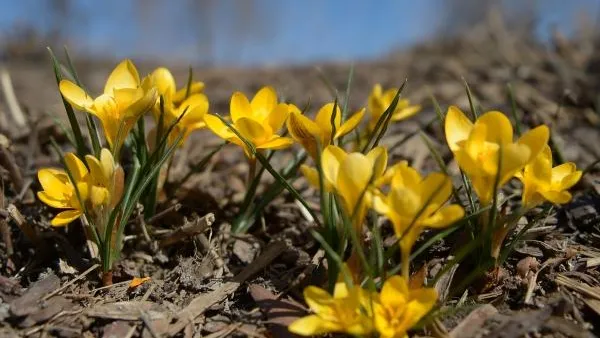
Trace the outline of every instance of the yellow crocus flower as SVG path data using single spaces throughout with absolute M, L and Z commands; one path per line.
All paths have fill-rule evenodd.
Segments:
M 51 221 L 51 226 L 64 226 L 83 215 L 84 210 L 83 203 L 88 199 L 89 191 L 89 186 L 88 179 L 89 173 L 84 163 L 72 153 L 69 153 L 64 156 L 65 163 L 75 183 L 70 180 L 69 175 L 66 171 L 60 169 L 50 168 L 43 168 L 38 171 L 38 178 L 43 190 L 37 193 L 38 198 L 44 203 L 51 207 L 59 209 L 66 209 L 55 216 Z
M 582 171 L 577 171 L 575 163 L 569 162 L 552 168 L 552 153 L 550 148 L 547 144 L 535 159 L 525 167 L 522 171 L 517 173 L 516 177 L 520 179 L 523 184 L 522 202 L 523 208 L 530 209 L 542 203 L 546 200 L 556 204 L 562 204 L 567 203 L 571 200 L 572 196 L 567 190 L 576 184 L 580 179 L 582 175 Z
M 163 67 L 159 67 L 149 75 L 153 85 L 157 88 L 158 92 L 163 98 L 164 113 L 163 118 L 164 128 L 167 128 L 181 117 L 169 135 L 169 142 L 172 144 L 182 131 L 184 133 L 180 145 L 182 145 L 192 131 L 206 127 L 204 116 L 208 113 L 209 107 L 209 102 L 207 96 L 200 92 L 205 88 L 203 82 L 193 82 L 186 98 L 187 88 L 176 90 L 176 86 L 174 78 L 169 70 Z M 153 109 L 153 114 L 157 122 L 159 120 L 160 112 L 160 106 L 159 99 Z M 156 137 L 156 131 L 153 129 L 149 134 Z M 152 143 L 156 140 L 149 139 Z
M 321 155 L 321 165 L 323 172 L 325 189 L 336 193 L 342 200 L 345 213 L 354 223 L 357 227 L 361 224 L 366 212 L 371 195 L 370 190 L 379 184 L 379 180 L 385 178 L 384 174 L 387 164 L 387 150 L 383 147 L 375 147 L 366 155 L 358 152 L 346 153 L 342 148 L 331 145 L 325 148 Z M 319 178 L 317 170 L 302 164 L 301 170 L 309 182 L 314 186 L 319 187 Z
M 84 90 L 69 80 L 62 80 L 59 86 L 61 94 L 72 106 L 79 110 L 88 112 L 94 115 L 101 121 L 105 136 L 114 153 L 118 154 L 125 139 L 140 116 L 149 110 L 155 103 L 158 96 L 156 88 L 152 87 L 149 80 L 142 83 L 135 65 L 129 60 L 123 60 L 111 73 L 105 85 L 103 93 L 94 99 L 87 94 Z
M 316 286 L 310 286 L 304 289 L 304 297 L 307 305 L 315 313 L 298 319 L 289 325 L 288 330 L 295 334 L 303 336 L 310 336 L 336 332 L 354 335 L 366 335 L 372 332 L 373 329 L 370 306 L 371 302 L 366 291 L 357 286 L 349 287 L 344 283 L 343 279 L 339 278 L 335 286 L 333 296 L 326 291 Z
M 450 225 L 464 216 L 464 211 L 461 206 L 453 204 L 445 205 L 452 193 L 452 183 L 449 177 L 441 173 L 433 173 L 424 178 L 413 168 L 409 167 L 406 161 L 402 161 L 395 169 L 388 194 L 378 193 L 373 197 L 373 209 L 389 218 L 393 225 L 396 235 L 399 239 L 402 257 L 402 274 L 407 279 L 409 275 L 409 258 L 412 248 L 422 231 L 426 228 L 434 228 L 439 229 Z
M 288 137 L 283 137 L 277 134 L 285 122 L 289 114 L 290 106 L 284 103 L 278 103 L 276 92 L 272 87 L 263 87 L 256 94 L 250 102 L 242 92 L 236 92 L 232 95 L 230 103 L 230 114 L 232 127 L 239 132 L 239 134 L 250 142 L 258 149 L 280 149 L 292 146 L 293 140 Z M 226 125 L 216 116 L 210 114 L 206 114 L 204 120 L 208 128 L 218 136 L 230 142 L 242 146 L 248 158 L 253 158 L 253 156 L 242 140 Z
M 534 159 L 542 150 L 549 138 L 549 130 L 547 126 L 543 125 L 528 131 L 519 138 L 517 142 L 513 142 L 513 129 L 509 120 L 503 113 L 496 111 L 487 112 L 479 117 L 473 124 L 458 107 L 452 106 L 448 110 L 445 121 L 445 131 L 447 143 L 461 169 L 465 172 L 470 179 L 475 191 L 483 205 L 489 205 L 494 197 L 493 193 L 496 188 L 500 188 L 518 172 Z M 497 179 L 498 186 L 494 187 Z
M 432 309 L 437 300 L 437 293 L 435 289 L 431 288 L 426 288 L 410 289 L 407 280 L 400 276 L 392 276 L 385 281 L 378 299 L 374 304 L 373 308 L 375 327 L 379 333 L 381 338 L 403 338 L 408 337 L 407 332 Z
M 108 149 L 102 148 L 99 159 L 91 155 L 86 155 L 85 159 L 89 168 L 90 190 L 90 199 L 93 207 L 101 207 L 106 206 L 113 208 L 120 200 L 122 196 L 124 187 L 124 172 L 122 167 L 117 162 L 116 164 L 113 157 Z
M 365 110 L 364 108 L 357 112 L 342 124 L 341 120 L 342 118 L 341 109 L 333 103 L 327 103 L 320 108 L 313 121 L 300 112 L 294 105 L 287 121 L 287 127 L 293 139 L 304 147 L 311 156 L 315 159 L 317 158 L 317 150 L 319 146 L 323 148 L 332 143 L 332 141 L 341 137 L 347 134 L 356 128 L 364 116 Z M 335 135 L 332 126 L 332 119 L 334 112 L 335 105 L 335 115 L 333 123 L 335 127 Z
M 378 121 L 386 110 L 389 108 L 398 91 L 398 88 L 391 88 L 383 91 L 381 84 L 376 84 L 373 89 L 368 99 L 368 107 L 370 114 L 368 128 L 369 132 L 373 132 Z M 421 105 L 411 105 L 409 99 L 400 99 L 397 104 L 392 114 L 390 121 L 394 122 L 403 120 L 413 116 L 421 110 Z

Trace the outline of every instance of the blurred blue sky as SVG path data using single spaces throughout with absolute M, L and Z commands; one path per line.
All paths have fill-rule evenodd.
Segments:
M 378 1 L 360 0 L 179 0 L 105 0 L 101 1 L 83 0 L 0 0 L 0 38 L 18 27 L 31 26 L 43 32 L 58 32 L 67 38 L 70 50 L 117 58 L 128 57 L 173 58 L 190 62 L 203 62 L 222 65 L 239 65 L 301 63 L 319 60 L 356 60 L 376 57 L 398 48 L 406 47 L 452 28 L 448 0 L 382 0 Z M 585 12 L 593 23 L 600 12 L 600 0 L 505 0 L 495 1 L 519 15 L 523 3 L 529 3 L 535 11 L 537 19 L 536 34 L 541 40 L 547 40 L 551 25 L 568 35 L 576 28 Z M 56 9 L 57 4 L 64 6 L 62 11 Z

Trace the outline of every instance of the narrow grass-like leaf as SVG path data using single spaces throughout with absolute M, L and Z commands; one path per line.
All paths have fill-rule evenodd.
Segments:
M 344 103 L 342 111 L 342 122 L 346 121 L 348 117 L 349 113 L 348 108 L 349 110 L 349 105 L 351 88 L 354 74 L 354 63 L 350 64 L 350 68 L 346 85 L 346 88 L 344 98 Z
M 62 102 L 63 102 L 71 128 L 75 142 L 76 152 L 80 158 L 84 158 L 85 154 L 87 154 L 87 148 L 84 141 L 79 124 L 72 107 L 65 99 L 62 94 L 60 94 Z M 54 54 L 51 48 L 47 46 L 47 49 L 50 55 L 55 75 L 57 87 L 62 79 L 62 75 L 60 71 L 60 64 Z
M 472 92 L 468 83 L 464 77 L 463 80 L 468 98 L 469 103 L 471 111 L 473 121 L 477 119 L 479 115 L 475 102 Z
M 191 66 L 188 69 L 188 76 L 186 86 L 186 90 L 185 99 L 187 99 L 191 93 L 191 90 L 193 82 L 193 70 Z
M 101 145 L 99 133 L 98 129 L 92 115 L 86 112 L 86 123 L 94 154 L 96 157 L 100 155 Z M 64 51 L 67 62 L 68 69 L 76 83 L 80 88 L 84 88 L 82 83 L 79 79 L 78 74 L 75 68 L 66 46 L 64 46 Z

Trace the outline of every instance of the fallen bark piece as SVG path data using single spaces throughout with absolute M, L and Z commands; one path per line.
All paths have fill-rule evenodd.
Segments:
M 153 320 L 170 317 L 170 312 L 158 304 L 148 301 L 123 301 L 125 302 L 120 302 L 96 305 L 84 312 L 85 315 L 98 318 L 131 321 L 136 320 L 142 320 L 142 316 L 146 319 Z
M 485 338 L 505 338 L 520 337 L 531 332 L 538 331 L 543 327 L 545 323 L 551 316 L 553 311 L 552 307 L 549 306 L 541 310 L 519 313 L 515 314 L 498 327 L 489 335 Z
M 102 338 L 116 338 L 127 337 L 130 331 L 134 326 L 128 322 L 124 321 L 114 321 L 104 326 L 103 331 Z
M 54 273 L 41 280 L 36 282 L 20 297 L 14 300 L 10 304 L 10 311 L 13 316 L 20 317 L 28 315 L 37 311 L 41 307 L 40 299 L 47 294 L 59 288 L 60 286 L 60 280 Z
M 57 314 L 62 311 L 66 311 L 70 310 L 75 306 L 72 302 L 65 298 L 61 296 L 56 296 L 47 301 L 45 301 L 43 305 L 40 306 L 36 312 L 32 313 L 25 318 L 19 325 L 20 327 L 25 328 L 31 327 L 39 323 L 42 323 L 50 319 Z
M 307 309 L 300 304 L 292 300 L 282 299 L 278 299 L 277 296 L 267 289 L 257 284 L 254 284 L 249 287 L 250 294 L 261 310 L 267 318 L 267 323 L 273 337 L 278 338 L 300 337 L 288 331 L 288 326 L 294 321 L 306 315 Z
M 450 333 L 450 338 L 465 338 L 474 337 L 477 333 L 483 326 L 486 321 L 493 316 L 499 312 L 493 305 L 489 304 L 485 304 L 475 309 L 466 316 Z

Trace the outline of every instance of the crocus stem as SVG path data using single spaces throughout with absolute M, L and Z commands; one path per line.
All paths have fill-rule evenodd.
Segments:
M 402 277 L 407 281 L 409 281 L 410 277 L 410 249 L 408 250 L 401 248 L 401 269 Z
M 113 274 L 112 270 L 107 270 L 109 271 L 104 271 L 102 274 L 102 282 L 103 286 L 109 286 L 113 284 Z
M 251 187 L 250 186 L 255 178 L 256 174 L 256 168 L 257 166 L 256 157 L 251 157 L 253 158 L 249 158 L 248 163 L 249 166 L 247 183 L 247 187 Z

